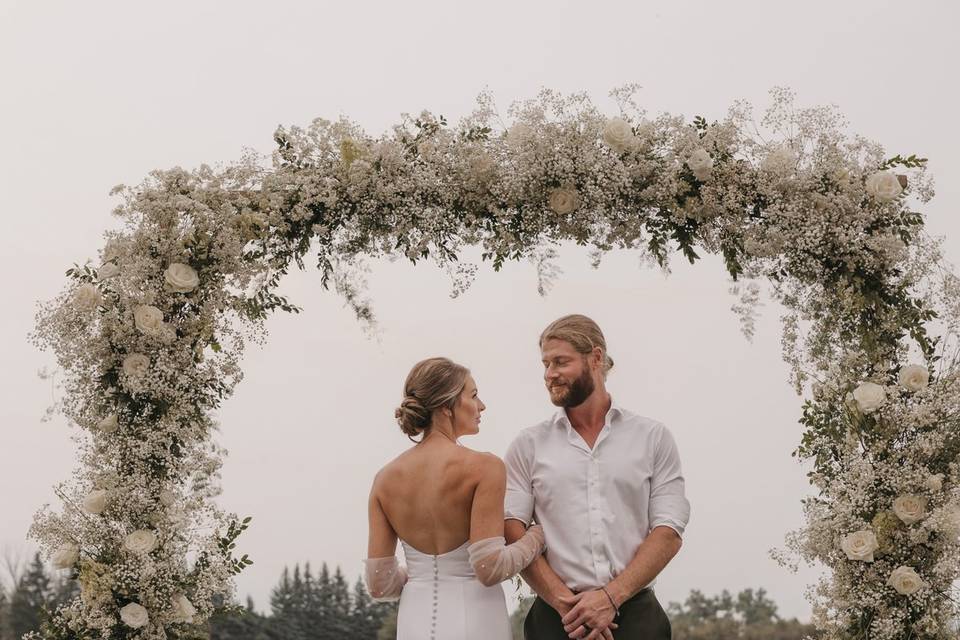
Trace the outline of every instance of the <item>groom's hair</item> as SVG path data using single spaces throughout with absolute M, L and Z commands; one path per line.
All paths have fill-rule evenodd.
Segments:
M 569 342 L 578 353 L 588 355 L 597 347 L 601 348 L 603 360 L 603 375 L 605 379 L 608 372 L 614 366 L 614 362 L 607 352 L 606 342 L 603 334 L 597 323 L 587 316 L 578 314 L 570 314 L 562 317 L 554 321 L 544 329 L 540 336 L 539 343 L 540 348 L 546 340 L 557 339 Z

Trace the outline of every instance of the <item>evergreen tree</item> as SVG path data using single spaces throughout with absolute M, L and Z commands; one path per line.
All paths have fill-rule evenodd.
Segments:
M 370 640 L 375 640 L 380 626 L 380 620 L 376 613 L 374 604 L 366 589 L 362 579 L 358 578 L 354 586 L 350 616 L 350 628 L 354 637 Z
M 33 560 L 16 585 L 10 598 L 9 611 L 9 628 L 13 638 L 19 638 L 27 632 L 39 629 L 43 619 L 43 611 L 45 606 L 49 606 L 52 593 L 51 582 L 38 551 L 34 556 Z
M 397 634 L 397 611 L 395 607 L 393 610 L 386 613 L 381 620 L 381 624 L 376 636 L 376 640 L 396 640 Z
M 338 566 L 330 583 L 330 596 L 328 601 L 330 606 L 329 621 L 326 627 L 332 631 L 332 635 L 337 638 L 352 637 L 351 622 L 350 616 L 351 612 L 351 598 L 348 584 L 339 566 Z
M 9 619 L 9 599 L 6 588 L 1 582 L 0 585 L 0 640 L 10 640 Z

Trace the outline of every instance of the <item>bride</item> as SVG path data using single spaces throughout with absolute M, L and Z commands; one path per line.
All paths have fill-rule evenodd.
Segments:
M 388 464 L 375 477 L 369 500 L 369 538 L 365 574 L 369 592 L 376 601 L 400 600 L 397 627 L 397 640 L 509 640 L 511 635 L 503 590 L 498 584 L 521 570 L 544 551 L 544 534 L 536 524 L 512 545 L 505 545 L 504 528 L 505 466 L 497 456 L 458 446 L 457 437 L 478 433 L 481 413 L 485 408 L 469 370 L 445 358 L 430 358 L 415 365 L 406 379 L 403 401 L 395 413 L 399 426 L 416 444 Z M 398 537 L 403 547 L 406 566 L 400 565 L 395 555 Z

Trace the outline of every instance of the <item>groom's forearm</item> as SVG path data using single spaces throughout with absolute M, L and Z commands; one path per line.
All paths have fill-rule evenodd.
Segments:
M 658 526 L 653 529 L 640 545 L 626 568 L 605 587 L 615 601 L 617 607 L 637 593 L 654 579 L 680 550 L 682 540 L 679 534 L 670 527 Z
M 536 594 L 554 609 L 559 610 L 564 607 L 557 599 L 563 595 L 571 595 L 572 593 L 550 566 L 543 555 L 539 555 L 528 567 L 521 572 L 522 577 Z M 511 544 L 522 537 L 526 530 L 524 524 L 518 520 L 508 519 L 504 524 L 506 543 Z

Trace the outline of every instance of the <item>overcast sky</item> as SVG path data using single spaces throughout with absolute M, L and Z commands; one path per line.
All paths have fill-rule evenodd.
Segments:
M 565 92 L 586 90 L 605 111 L 616 113 L 607 91 L 630 81 L 643 85 L 639 100 L 651 111 L 721 119 L 733 101 L 745 97 L 762 109 L 772 85 L 791 86 L 801 105 L 838 104 L 853 130 L 883 143 L 889 152 L 929 156 L 939 195 L 925 210 L 931 231 L 948 236 L 947 256 L 960 258 L 957 115 L 958 4 L 950 2 L 522 2 L 197 2 L 0 2 L 0 7 L 0 190 L 2 205 L 3 338 L 0 547 L 27 555 L 36 547 L 24 538 L 33 514 L 75 465 L 70 430 L 61 418 L 40 424 L 52 390 L 35 372 L 54 360 L 27 343 L 37 301 L 57 295 L 69 265 L 95 257 L 105 230 L 116 226 L 108 191 L 117 183 L 136 184 L 149 170 L 237 159 L 245 146 L 269 153 L 274 127 L 348 115 L 376 135 L 398 120 L 399 114 L 428 108 L 454 121 L 471 110 L 476 93 L 489 86 L 502 108 L 547 86 Z M 271 318 L 268 344 L 247 353 L 244 381 L 222 411 L 221 443 L 231 451 L 224 467 L 222 505 L 254 520 L 238 546 L 256 561 L 238 580 L 239 595 L 251 594 L 261 610 L 284 564 L 329 562 L 356 580 L 366 548 L 366 496 L 375 471 L 409 444 L 391 419 L 409 366 L 423 357 L 445 354 L 471 367 L 487 407 L 481 433 L 463 444 L 502 455 L 514 435 L 553 411 L 542 385 L 536 337 L 543 326 L 563 313 L 584 312 L 600 322 L 617 365 L 608 383 L 621 404 L 666 423 L 678 441 L 693 511 L 683 549 L 658 580 L 658 598 L 681 601 L 689 591 L 766 587 L 785 616 L 809 616 L 802 590 L 818 573 L 811 568 L 792 576 L 767 557 L 786 532 L 801 525 L 800 499 L 808 492 L 804 470 L 789 455 L 800 439 L 799 399 L 789 388 L 780 355 L 779 308 L 768 301 L 752 345 L 740 335 L 721 262 L 709 257 L 692 268 L 676 260 L 672 276 L 641 268 L 635 255 L 619 252 L 594 271 L 581 251 L 567 248 L 562 255 L 564 274 L 547 298 L 537 296 L 535 271 L 529 264 L 511 264 L 498 274 L 485 265 L 469 293 L 451 301 L 447 278 L 430 265 L 374 264 L 370 285 L 382 332 L 379 340 L 369 340 L 335 294 L 321 290 L 317 271 L 291 274 L 281 288 L 305 313 Z

